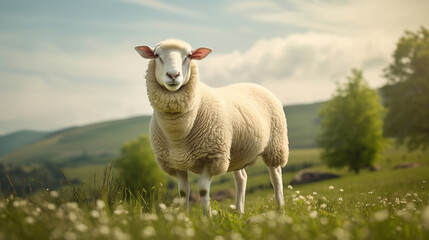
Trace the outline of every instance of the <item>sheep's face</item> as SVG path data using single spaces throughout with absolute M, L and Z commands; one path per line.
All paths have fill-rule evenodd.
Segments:
M 193 59 L 198 60 L 202 59 L 209 54 L 213 50 L 206 48 L 200 48 L 193 50 L 191 49 L 190 45 L 185 42 L 178 40 L 167 40 L 160 43 L 153 49 L 147 46 L 139 46 L 135 48 L 142 57 L 149 59 L 155 59 L 155 72 L 157 83 L 170 91 L 176 91 L 188 83 L 190 76 L 190 61 Z

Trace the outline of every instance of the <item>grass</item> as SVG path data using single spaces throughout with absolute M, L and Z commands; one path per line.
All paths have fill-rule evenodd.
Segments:
M 261 161 L 249 168 L 248 190 L 261 184 L 265 186 L 249 192 L 246 196 L 245 214 L 241 216 L 229 205 L 234 203 L 233 198 L 220 202 L 212 201 L 213 217 L 202 216 L 200 203 L 191 204 L 190 213 L 186 212 L 182 200 L 171 197 L 171 192 L 160 186 L 150 190 L 153 194 L 148 198 L 146 193 L 132 195 L 120 187 L 109 174 L 97 174 L 102 181 L 81 186 L 71 186 L 56 191 L 46 190 L 41 194 L 22 198 L 0 195 L 0 239 L 167 239 L 212 239 L 219 240 L 262 239 L 429 239 L 429 151 L 408 153 L 402 149 L 388 148 L 378 163 L 382 170 L 375 172 L 363 171 L 358 175 L 342 170 L 329 170 L 340 173 L 343 177 L 310 184 L 285 187 L 295 172 L 284 172 L 285 190 L 285 207 L 278 209 L 273 198 L 273 192 L 269 184 L 269 178 Z M 313 169 L 326 169 L 318 162 L 319 149 L 304 150 L 292 150 L 289 168 L 311 162 Z M 233 183 L 217 177 L 212 189 L 214 191 L 233 187 Z M 393 165 L 405 161 L 421 163 L 419 168 L 393 169 Z M 177 189 L 173 189 L 173 195 L 177 195 Z M 83 169 L 75 169 L 77 174 Z
M 154 200 L 149 207 L 138 197 L 128 195 L 109 204 L 106 195 L 101 194 L 98 199 L 72 202 L 67 200 L 67 188 L 59 192 L 46 190 L 41 196 L 28 199 L 20 199 L 12 196 L 0 199 L 0 239 L 169 239 L 277 239 L 319 239 L 429 239 L 429 224 L 428 167 L 421 169 L 407 169 L 387 171 L 382 174 L 368 173 L 362 176 L 358 175 L 298 187 L 285 189 L 286 204 L 284 208 L 277 209 L 271 193 L 263 191 L 248 197 L 245 214 L 241 216 L 230 207 L 230 201 L 220 203 L 212 201 L 213 214 L 211 218 L 203 216 L 199 204 L 192 205 L 190 213 L 186 213 L 183 203 L 180 199 L 164 202 L 161 197 Z

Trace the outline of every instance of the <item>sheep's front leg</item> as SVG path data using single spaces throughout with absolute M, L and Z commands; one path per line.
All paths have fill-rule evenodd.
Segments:
M 201 198 L 202 202 L 202 206 L 204 215 L 212 216 L 211 215 L 210 200 L 209 196 L 210 190 L 210 186 L 212 179 L 212 177 L 209 172 L 208 169 L 207 165 L 204 165 L 203 169 L 198 182 L 198 186 L 199 194 Z
M 239 212 L 241 214 L 245 213 L 244 212 L 245 193 L 247 180 L 247 174 L 244 168 L 240 170 L 236 171 L 233 172 L 234 180 L 236 187 L 236 208 Z
M 279 207 L 285 206 L 284 205 L 283 185 L 282 178 L 282 170 L 280 166 L 278 167 L 267 167 L 270 175 L 270 179 L 274 189 L 276 201 Z
M 188 180 L 188 175 L 187 171 L 179 171 L 177 172 L 178 186 L 180 197 L 185 198 L 185 202 L 187 211 L 189 212 L 189 204 L 190 190 L 190 186 Z

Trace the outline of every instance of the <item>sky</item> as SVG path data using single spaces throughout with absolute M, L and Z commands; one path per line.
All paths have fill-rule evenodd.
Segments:
M 23 0 L 0 0 L 0 135 L 24 129 L 50 131 L 68 127 L 153 113 L 147 97 L 144 76 L 148 61 L 142 58 L 135 52 L 134 47 L 140 45 L 155 46 L 158 42 L 170 38 L 178 38 L 189 42 L 193 48 L 204 47 L 212 48 L 213 52 L 199 63 L 201 81 L 213 87 L 218 87 L 239 82 L 255 82 L 270 89 L 286 105 L 327 101 L 335 91 L 337 84 L 345 81 L 354 67 L 363 70 L 365 78 L 373 89 L 384 85 L 383 69 L 391 62 L 396 43 L 406 30 L 416 31 L 421 26 L 429 27 L 429 0 L 268 0 L 260 1 L 244 0 L 240 1 L 142 0 L 77 0 L 73 1 Z

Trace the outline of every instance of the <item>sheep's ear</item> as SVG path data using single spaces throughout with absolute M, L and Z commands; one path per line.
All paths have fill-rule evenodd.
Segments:
M 139 46 L 135 47 L 135 49 L 143 58 L 150 59 L 154 59 L 155 57 L 154 51 L 153 51 L 151 47 L 143 45 L 144 46 Z
M 192 54 L 190 56 L 191 59 L 200 60 L 204 58 L 210 53 L 212 52 L 212 49 L 208 48 L 207 48 L 201 47 L 203 48 L 197 48 L 199 49 L 192 50 Z

